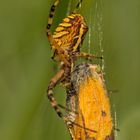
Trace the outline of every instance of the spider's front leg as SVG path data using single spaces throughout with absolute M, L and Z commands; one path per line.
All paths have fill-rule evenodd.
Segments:
M 53 90 L 59 81 L 60 81 L 64 74 L 64 69 L 61 69 L 51 80 L 48 87 L 47 91 L 47 95 L 50 102 L 52 106 L 56 112 L 59 117 L 63 118 L 63 114 L 59 108 L 58 104 L 54 97 Z
M 83 52 L 78 52 L 80 53 L 76 53 L 76 57 L 79 58 L 85 58 L 89 59 L 94 58 L 99 59 L 103 59 L 103 57 L 101 56 L 96 56 L 96 55 Z

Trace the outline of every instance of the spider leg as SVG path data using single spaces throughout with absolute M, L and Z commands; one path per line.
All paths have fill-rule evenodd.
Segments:
M 46 27 L 46 34 L 49 40 L 50 44 L 53 42 L 53 36 L 51 30 L 50 30 L 53 22 L 53 18 L 55 13 L 56 8 L 58 5 L 60 1 L 61 0 L 56 0 L 52 6 L 51 7 L 48 20 L 48 23 Z
M 74 13 L 76 13 L 76 10 L 80 7 L 83 0 L 79 0 L 79 1 L 76 6 L 73 12 Z
M 56 100 L 55 101 L 53 90 L 59 81 L 60 81 L 64 74 L 64 69 L 61 69 L 51 80 L 48 87 L 47 92 L 47 96 L 52 106 L 58 115 L 59 117 L 63 118 L 63 114 L 59 108 L 59 106 Z
M 53 18 L 55 13 L 56 8 L 60 2 L 60 0 L 56 0 L 52 6 L 51 7 L 48 20 L 48 23 L 46 27 L 46 34 L 50 43 L 51 46 L 55 46 L 54 47 L 57 51 L 60 57 L 60 58 L 65 64 L 70 66 L 70 65 L 66 57 L 64 57 L 68 55 L 65 54 L 65 52 L 58 44 L 53 37 L 53 35 L 51 31 L 51 27 L 53 22 Z
M 84 58 L 91 59 L 92 58 L 103 59 L 103 57 L 101 56 L 96 56 L 96 55 L 83 52 L 79 52 L 81 53 L 76 53 L 76 57 L 79 58 Z

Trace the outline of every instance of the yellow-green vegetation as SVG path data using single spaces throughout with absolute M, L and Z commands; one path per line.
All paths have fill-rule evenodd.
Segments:
M 26 0 L 22 1 L 16 0 L 9 0 L 5 1 L 1 1 L 0 8 L 0 140 L 69 140 L 70 138 L 64 123 L 55 113 L 45 96 L 45 91 L 50 79 L 56 73 L 58 65 L 50 59 L 51 55 L 51 51 L 45 32 L 45 27 L 47 22 L 49 10 L 54 0 Z M 140 130 L 140 79 L 139 81 L 140 73 L 140 42 L 139 38 L 140 34 L 140 20 L 139 16 L 140 10 L 140 0 L 126 0 L 122 1 L 110 0 L 83 0 L 83 3 L 79 11 L 85 18 L 90 29 L 90 35 L 87 33 L 82 49 L 85 51 L 90 51 L 93 53 L 100 52 L 102 47 L 104 50 L 105 67 L 107 90 L 117 90 L 119 91 L 110 94 L 112 106 L 112 115 L 114 116 L 116 110 L 117 117 L 116 120 L 117 126 L 121 131 L 117 133 L 116 140 L 136 140 L 140 139 L 140 134 L 138 133 Z M 53 29 L 55 28 L 66 15 L 69 9 L 73 10 L 77 2 L 76 0 L 62 0 L 57 10 L 54 20 Z M 65 90 L 59 86 L 55 89 L 56 97 L 61 104 L 65 105 Z M 101 40 L 103 44 L 99 44 Z

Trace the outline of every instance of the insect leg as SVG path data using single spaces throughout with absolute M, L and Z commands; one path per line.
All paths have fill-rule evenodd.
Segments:
M 51 80 L 48 87 L 47 92 L 47 96 L 52 106 L 58 115 L 58 116 L 62 118 L 63 116 L 63 115 L 60 109 L 59 108 L 58 104 L 54 97 L 53 90 L 54 89 L 56 85 L 60 80 L 63 76 L 64 75 L 64 71 L 62 68 Z

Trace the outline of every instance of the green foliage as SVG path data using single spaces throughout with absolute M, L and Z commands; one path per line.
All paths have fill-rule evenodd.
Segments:
M 46 0 L 40 1 L 34 0 L 28 1 L 26 0 L 22 1 L 14 0 L 12 1 L 8 0 L 6 1 L 2 1 L 0 7 L 0 18 L 1 16 L 0 29 L 1 32 L 0 37 L 0 81 L 0 139 L 3 140 L 59 140 L 69 140 L 70 138 L 63 121 L 57 117 L 45 96 L 45 90 L 51 78 L 56 72 L 53 68 L 58 66 L 52 62 L 50 58 L 51 56 L 51 50 L 45 34 L 45 27 L 47 22 L 48 14 L 50 7 L 54 0 Z M 132 1 L 131 0 L 117 1 L 104 1 L 101 5 L 101 0 L 83 0 L 83 5 L 79 11 L 86 19 L 87 23 L 91 29 L 91 44 L 90 48 L 92 53 L 94 53 L 92 48 L 98 48 L 98 36 L 97 24 L 99 20 L 97 14 L 102 11 L 103 23 L 99 25 L 104 34 L 102 45 L 104 49 L 105 66 L 107 89 L 116 89 L 120 92 L 111 94 L 112 110 L 117 113 L 117 127 L 121 130 L 118 134 L 117 140 L 136 140 L 140 139 L 140 134 L 138 133 L 140 130 L 140 101 L 139 103 L 140 93 L 139 79 L 140 75 L 140 54 L 139 56 L 140 48 L 140 42 L 139 38 L 140 34 L 140 20 L 139 16 L 140 10 L 139 6 L 140 1 L 136 0 Z M 59 6 L 54 21 L 54 28 L 66 15 L 68 5 L 68 1 L 62 0 L 62 2 Z M 58 94 L 56 96 L 61 104 L 65 104 L 65 92 L 62 88 L 58 88 L 54 91 Z M 87 48 L 89 39 L 88 34 L 83 45 L 83 50 L 89 50 Z M 73 9 L 76 3 L 74 0 L 70 0 L 72 4 L 70 8 Z M 102 9 L 96 9 L 96 3 L 100 8 Z M 113 108 L 113 104 L 115 104 L 115 108 Z

